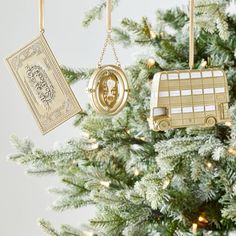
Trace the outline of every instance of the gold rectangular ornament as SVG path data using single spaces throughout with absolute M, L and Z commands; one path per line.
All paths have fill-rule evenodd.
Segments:
M 14 76 L 18 83 L 32 111 L 42 133 L 45 134 L 52 130 L 82 110 L 72 91 L 64 77 L 56 60 L 43 34 L 40 34 L 37 38 L 21 49 L 6 59 Z

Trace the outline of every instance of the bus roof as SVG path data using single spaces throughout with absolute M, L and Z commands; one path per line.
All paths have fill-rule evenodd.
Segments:
M 169 80 L 181 79 L 200 78 L 210 78 L 221 77 L 225 77 L 225 73 L 223 69 L 217 68 L 213 68 L 209 69 L 193 70 L 184 70 L 166 71 L 156 73 L 154 78 L 156 79 Z

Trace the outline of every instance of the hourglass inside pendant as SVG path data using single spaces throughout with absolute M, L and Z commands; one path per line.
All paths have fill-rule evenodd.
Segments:
M 104 75 L 101 79 L 100 86 L 100 95 L 101 101 L 103 104 L 109 108 L 112 108 L 116 103 L 116 101 L 118 97 L 118 82 L 117 78 L 113 72 L 111 71 L 106 71 L 105 70 Z

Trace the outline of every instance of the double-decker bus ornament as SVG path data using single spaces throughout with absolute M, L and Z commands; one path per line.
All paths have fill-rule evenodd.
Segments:
M 151 105 L 151 112 L 149 120 L 150 128 L 156 131 L 164 131 L 171 128 L 177 128 L 193 126 L 198 126 L 211 127 L 220 122 L 229 122 L 230 118 L 228 106 L 229 99 L 227 78 L 225 73 L 222 69 L 215 69 L 192 70 L 187 70 L 157 73 L 154 78 L 152 86 Z
M 190 69 L 186 70 L 161 72 L 155 74 L 152 84 L 150 111 L 149 124 L 150 128 L 155 131 L 164 131 L 173 128 L 179 128 L 195 126 L 208 127 L 212 127 L 219 123 L 226 123 L 230 122 L 229 105 L 229 97 L 227 77 L 224 71 L 218 68 L 194 70 L 193 68 L 194 64 L 194 0 L 190 0 L 190 38 L 189 42 L 190 44 L 189 63 Z

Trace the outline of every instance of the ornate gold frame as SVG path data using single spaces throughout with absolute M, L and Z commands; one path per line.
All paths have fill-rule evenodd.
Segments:
M 14 78 L 15 78 L 27 102 L 42 133 L 45 134 L 52 130 L 75 115 L 81 111 L 81 108 L 70 87 L 64 77 L 60 69 L 60 67 L 42 32 L 40 35 L 25 46 L 6 59 Z M 50 86 L 53 86 L 54 92 L 54 96 L 47 107 L 40 99 L 36 88 L 30 84 L 29 78 L 27 76 L 26 66 L 38 66 L 43 68 L 44 74 Z
M 91 105 L 98 113 L 111 116 L 116 114 L 120 112 L 126 104 L 129 92 L 129 88 L 127 78 L 123 71 L 119 66 L 111 65 L 105 65 L 101 67 L 97 69 L 96 69 L 91 78 L 88 86 L 89 98 L 90 96 Z M 103 79 L 103 74 L 107 72 L 108 71 L 112 73 L 116 76 L 118 82 L 117 93 L 118 95 L 116 99 L 115 103 L 112 107 L 106 106 L 102 100 L 101 102 L 101 96 L 103 96 L 102 91 L 100 88 L 100 84 L 102 79 Z

